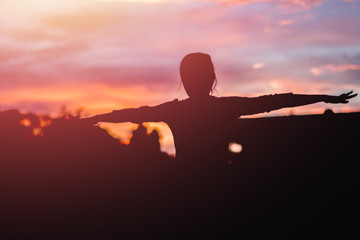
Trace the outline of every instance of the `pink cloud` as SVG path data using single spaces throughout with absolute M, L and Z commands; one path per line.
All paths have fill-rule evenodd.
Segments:
M 285 5 L 295 6 L 299 6 L 305 8 L 305 9 L 309 9 L 311 8 L 319 5 L 322 4 L 323 1 L 321 0 L 285 0 L 281 1 Z
M 281 0 L 277 1 L 273 0 L 204 0 L 206 1 L 210 1 L 229 4 L 235 5 L 233 4 L 238 4 L 253 3 L 260 2 L 279 3 L 281 6 L 286 7 L 300 7 L 306 9 L 311 9 L 311 8 L 319 5 L 322 4 L 323 0 Z
M 265 67 L 265 64 L 260 62 L 256 63 L 253 64 L 253 69 L 260 69 Z
M 312 68 L 311 67 L 310 71 L 313 75 L 318 76 L 323 74 L 327 71 L 336 72 L 344 72 L 350 70 L 360 70 L 360 65 L 350 64 L 337 65 L 331 64 L 321 66 Z
M 291 19 L 284 19 L 286 20 L 281 20 L 277 22 L 277 25 L 282 26 L 286 26 L 291 25 L 295 23 L 295 21 Z

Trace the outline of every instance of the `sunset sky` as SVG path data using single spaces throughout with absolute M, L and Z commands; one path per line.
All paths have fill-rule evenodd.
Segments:
M 179 64 L 183 56 L 192 52 L 206 52 L 212 56 L 218 80 L 216 96 L 251 96 L 287 92 L 310 94 L 338 94 L 351 90 L 360 93 L 360 1 L 352 0 L 162 0 L 61 0 L 0 0 L 0 110 L 17 109 L 24 113 L 29 112 L 57 116 L 63 104 L 72 112 L 81 107 L 89 115 L 107 112 L 116 109 L 146 105 L 156 105 L 166 101 L 187 98 L 180 85 Z M 271 114 L 277 115 L 322 113 L 328 106 L 337 112 L 360 111 L 360 96 L 345 105 L 333 105 L 317 104 L 301 108 L 280 110 Z M 165 145 L 171 142 L 168 131 L 163 131 Z M 127 132 L 113 126 L 112 131 L 118 131 L 119 137 Z M 163 129 L 162 125 L 156 127 Z

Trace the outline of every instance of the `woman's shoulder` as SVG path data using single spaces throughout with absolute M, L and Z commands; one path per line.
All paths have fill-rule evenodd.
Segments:
M 217 98 L 224 101 L 229 100 L 240 100 L 245 98 L 247 97 L 235 96 L 225 96 Z
M 194 100 L 189 98 L 183 99 L 182 100 L 176 99 L 158 105 L 155 107 L 164 108 L 171 108 L 184 107 L 188 107 L 196 105 L 216 105 L 221 104 L 219 105 L 235 103 L 247 98 L 243 97 L 235 96 L 215 97 L 217 96 L 210 96 L 208 97 L 210 98 L 199 101 L 200 100 Z

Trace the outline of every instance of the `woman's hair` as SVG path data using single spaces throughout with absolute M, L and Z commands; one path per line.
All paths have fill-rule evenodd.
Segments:
M 214 91 L 217 82 L 213 64 L 210 55 L 203 53 L 190 53 L 183 58 L 180 65 L 180 72 L 181 80 L 184 86 L 185 90 L 190 97 L 202 97 L 207 96 Z

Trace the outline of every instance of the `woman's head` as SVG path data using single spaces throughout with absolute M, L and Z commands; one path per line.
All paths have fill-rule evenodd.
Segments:
M 193 98 L 206 97 L 212 92 L 215 87 L 216 83 L 216 77 L 213 64 L 211 58 L 208 54 L 200 53 L 192 53 L 185 56 L 182 60 L 180 66 L 180 74 L 182 82 L 187 93 L 189 97 Z

